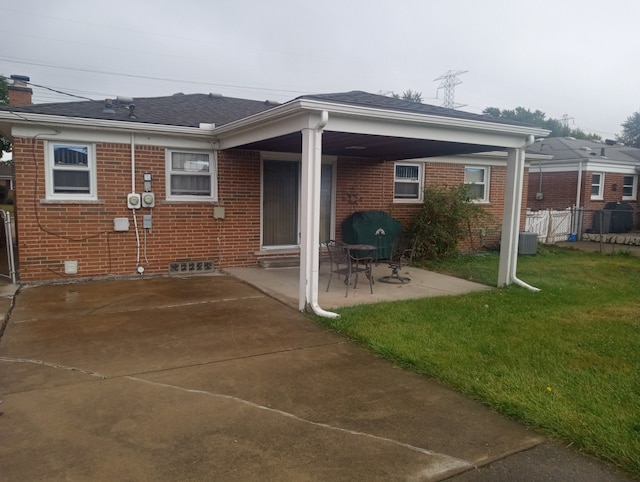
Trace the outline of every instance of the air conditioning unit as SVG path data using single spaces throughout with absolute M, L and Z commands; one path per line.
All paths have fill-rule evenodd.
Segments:
M 527 255 L 537 255 L 538 234 L 534 232 L 519 232 L 518 254 Z

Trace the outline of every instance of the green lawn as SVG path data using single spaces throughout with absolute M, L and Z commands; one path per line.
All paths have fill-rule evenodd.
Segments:
M 521 279 L 542 290 L 537 293 L 513 286 L 481 293 L 342 308 L 338 320 L 320 319 L 323 323 L 345 334 L 403 366 L 439 380 L 509 416 L 579 449 L 613 463 L 632 474 L 640 476 L 640 257 L 579 252 L 558 248 L 541 248 L 537 256 L 518 258 L 518 274 Z M 499 256 L 491 255 L 470 256 L 435 265 L 429 268 L 496 286 Z

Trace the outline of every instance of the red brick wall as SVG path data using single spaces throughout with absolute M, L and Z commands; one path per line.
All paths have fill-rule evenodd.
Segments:
M 578 174 L 577 172 L 564 172 L 542 173 L 542 186 L 543 200 L 535 200 L 536 193 L 540 192 L 540 180 L 541 174 L 532 168 L 529 174 L 528 183 L 528 188 L 527 207 L 533 210 L 548 209 L 554 209 L 561 210 L 575 205 Z M 589 175 L 587 194 L 591 192 L 591 179 Z
M 540 172 L 535 172 L 535 168 L 529 173 L 529 194 L 527 200 L 527 207 L 533 210 L 550 209 L 565 209 L 575 205 L 577 192 L 578 172 L 543 173 L 542 184 L 543 200 L 535 200 L 535 194 L 540 190 Z M 581 207 L 589 211 L 604 209 L 605 205 L 610 202 L 628 202 L 634 209 L 634 228 L 640 223 L 639 217 L 638 201 L 629 201 L 623 200 L 623 190 L 624 174 L 608 172 L 604 173 L 603 200 L 591 200 L 592 171 L 583 171 L 580 201 Z M 588 219 L 585 223 L 585 228 L 591 227 Z
M 357 159 L 339 159 L 337 170 L 336 203 L 336 238 L 342 239 L 340 228 L 342 221 L 355 211 L 372 210 L 381 210 L 386 211 L 408 228 L 421 207 L 421 203 L 393 203 L 394 162 Z M 461 249 L 478 248 L 484 245 L 495 246 L 499 240 L 503 216 L 506 175 L 506 167 L 491 166 L 489 203 L 482 205 L 491 217 L 471 229 L 473 238 L 461 243 Z M 464 165 L 444 163 L 425 163 L 425 187 L 436 185 L 458 185 L 464 182 Z M 525 179 L 523 200 L 527 198 L 527 173 Z M 522 209 L 521 226 L 524 226 L 525 205 L 523 201 Z
M 137 242 L 132 211 L 126 207 L 126 196 L 131 190 L 130 145 L 96 143 L 98 203 L 41 202 L 45 197 L 45 179 L 43 142 L 19 138 L 13 144 L 16 172 L 16 210 L 20 279 L 24 282 L 74 277 L 86 278 L 136 274 Z M 137 146 L 135 151 L 136 161 L 136 192 L 142 192 L 142 173 L 152 172 L 156 204 L 154 209 L 143 208 L 136 211 L 140 241 L 140 264 L 147 274 L 167 274 L 170 261 L 214 261 L 215 268 L 255 264 L 253 252 L 259 248 L 260 165 L 258 152 L 237 151 L 220 153 L 218 159 L 219 197 L 226 210 L 225 219 L 213 219 L 213 205 L 206 203 L 170 203 L 165 201 L 165 148 Z M 128 217 L 130 222 L 129 232 L 114 232 L 113 220 L 117 217 Z M 64 260 L 78 260 L 78 276 L 64 275 Z M 145 230 L 141 228 L 143 214 L 152 214 L 152 229 L 146 233 L 146 260 L 145 255 Z
M 137 275 L 137 241 L 132 212 L 126 205 L 126 196 L 131 190 L 130 144 L 96 143 L 98 203 L 75 203 L 46 201 L 43 141 L 16 137 L 13 144 L 16 175 L 16 216 L 18 232 L 19 273 L 21 282 L 29 282 L 61 279 Z M 260 154 L 254 151 L 232 150 L 218 153 L 218 203 L 225 208 L 225 219 L 214 219 L 212 203 L 167 202 L 165 198 L 165 147 L 137 146 L 135 150 L 136 164 L 135 180 L 137 193 L 143 191 L 142 176 L 146 171 L 152 174 L 156 205 L 153 209 L 143 208 L 136 211 L 140 241 L 139 265 L 143 266 L 146 274 L 166 274 L 170 263 L 178 261 L 213 261 L 215 269 L 256 264 L 260 247 Z M 337 161 L 336 210 L 336 238 L 341 239 L 341 222 L 355 210 L 385 210 L 408 227 L 422 204 L 393 203 L 394 162 L 348 158 Z M 473 227 L 474 247 L 481 247 L 480 228 L 487 228 L 488 239 L 497 240 L 502 220 L 505 176 L 505 167 L 491 167 L 490 204 L 483 205 L 495 218 L 489 225 Z M 457 185 L 463 181 L 464 165 L 427 163 L 425 167 L 426 186 L 440 184 Z M 127 217 L 130 223 L 130 231 L 114 232 L 113 221 L 118 217 Z M 65 260 L 78 261 L 78 275 L 65 275 L 64 264 Z M 149 232 L 142 228 L 143 214 L 152 214 L 152 228 Z

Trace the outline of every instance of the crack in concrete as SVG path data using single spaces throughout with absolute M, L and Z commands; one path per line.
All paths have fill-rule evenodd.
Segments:
M 285 411 L 258 404 L 254 402 L 229 395 L 195 389 L 191 389 L 164 383 L 156 382 L 133 376 L 124 376 L 124 378 L 134 381 L 179 391 L 192 394 L 202 395 L 227 400 L 245 405 L 252 408 L 262 410 L 300 422 L 328 430 L 335 431 L 355 436 L 368 438 L 393 445 L 413 451 L 432 457 L 436 457 L 440 459 L 435 465 L 435 469 L 431 468 L 420 472 L 419 476 L 423 477 L 428 474 L 430 478 L 435 475 L 472 469 L 477 467 L 472 462 L 422 448 L 397 440 L 368 433 L 348 429 L 306 419 Z
M 34 364 L 41 365 L 53 368 L 66 370 L 71 371 L 76 371 L 88 375 L 102 379 L 107 379 L 108 377 L 95 372 L 75 367 L 67 366 L 48 362 L 41 360 L 18 358 L 4 357 L 0 357 L 0 362 L 17 363 L 29 363 Z

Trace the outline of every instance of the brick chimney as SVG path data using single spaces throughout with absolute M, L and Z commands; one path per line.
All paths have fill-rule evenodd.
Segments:
M 33 90 L 26 84 L 30 81 L 30 77 L 19 75 L 11 75 L 12 84 L 7 86 L 8 96 L 8 104 L 12 106 L 23 106 L 32 104 L 32 98 Z

